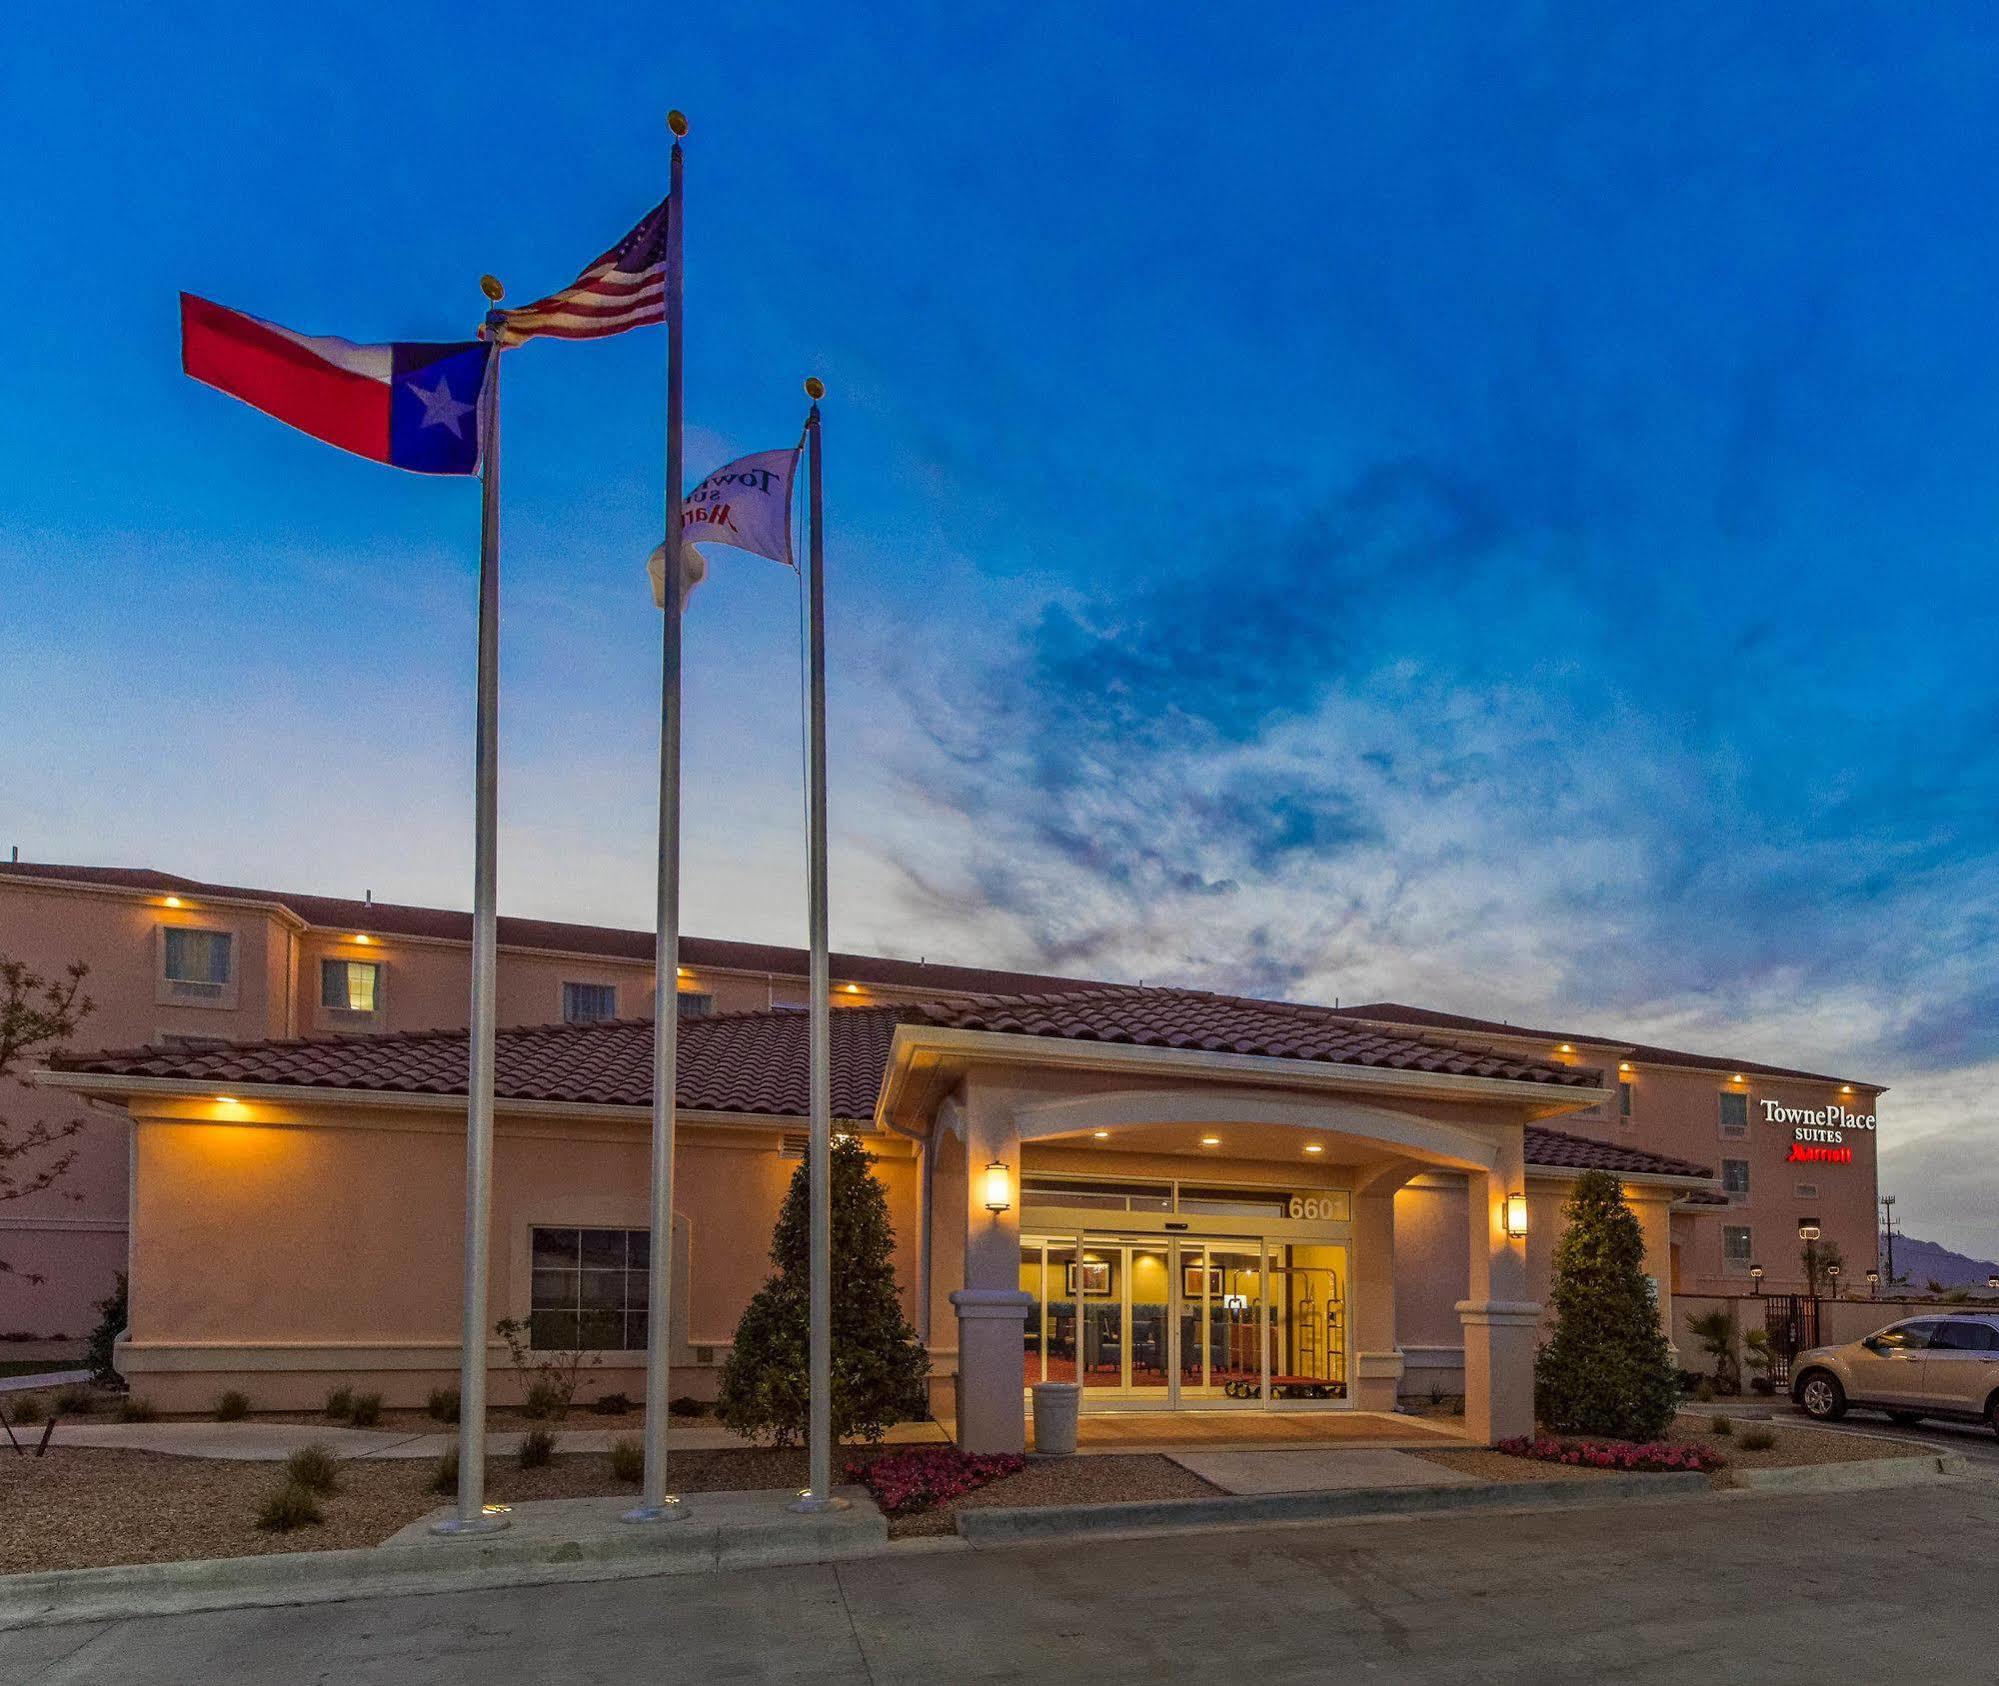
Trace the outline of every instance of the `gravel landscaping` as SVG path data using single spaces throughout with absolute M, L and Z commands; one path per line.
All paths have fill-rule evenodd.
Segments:
M 1727 1467 L 1709 1477 L 1716 1487 L 1727 1485 L 1727 1468 L 1752 1469 L 1806 1466 L 1919 1455 L 1922 1449 L 1907 1442 L 1731 1418 L 1731 1432 L 1717 1435 L 1709 1425 L 1720 1412 L 1693 1418 L 1681 1416 L 1662 1438 L 1669 1443 L 1699 1446 L 1720 1456 Z M 1496 1481 L 1595 1480 L 1611 1472 L 1588 1467 L 1547 1462 L 1483 1449 L 1422 1449 L 1412 1454 L 1458 1471 Z M 1753 1451 L 1740 1445 L 1741 1435 L 1768 1432 L 1774 1444 Z
M 1221 1490 L 1163 1455 L 1133 1453 L 1030 1459 L 1023 1470 L 968 1493 L 946 1506 L 890 1521 L 890 1538 L 953 1533 L 958 1509 L 1118 1503 L 1158 1499 L 1203 1498 L 1217 1496 Z

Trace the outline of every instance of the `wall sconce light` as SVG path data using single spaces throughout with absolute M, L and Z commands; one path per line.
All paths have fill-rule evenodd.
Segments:
M 987 1166 L 985 1174 L 985 1204 L 988 1210 L 998 1216 L 1012 1206 L 1012 1193 L 1009 1167 L 1004 1161 L 995 1160 Z
M 1522 1239 L 1526 1236 L 1528 1228 L 1528 1212 L 1526 1196 L 1521 1191 L 1507 1194 L 1504 1204 L 1504 1228 L 1509 1238 L 1516 1240 Z

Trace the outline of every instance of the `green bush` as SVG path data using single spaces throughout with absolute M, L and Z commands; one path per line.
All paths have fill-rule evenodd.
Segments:
M 1771 1449 L 1776 1443 L 1776 1435 L 1768 1428 L 1756 1428 L 1744 1432 L 1738 1437 L 1737 1444 L 1744 1451 L 1758 1451 Z
M 1637 1219 L 1624 1203 L 1616 1175 L 1592 1170 L 1579 1175 L 1564 1209 L 1564 1228 L 1555 1245 L 1549 1298 L 1554 1314 L 1553 1332 L 1536 1359 L 1536 1401 L 1538 1416 L 1556 1431 L 1647 1441 L 1661 1436 L 1673 1417 L 1678 1385 L 1656 1303 L 1646 1281 L 1644 1241 Z
M 214 1413 L 218 1421 L 238 1421 L 247 1416 L 250 1408 L 247 1396 L 239 1390 L 228 1390 L 219 1396 L 214 1407 Z
M 440 1455 L 430 1477 L 429 1490 L 441 1494 L 452 1494 L 457 1491 L 460 1469 L 458 1448 L 454 1446 Z
M 344 1420 L 351 1416 L 354 1405 L 354 1394 L 351 1388 L 343 1386 L 330 1391 L 326 1399 L 324 1413 L 329 1419 Z
M 633 1401 L 626 1394 L 613 1392 L 603 1395 L 592 1403 L 591 1409 L 599 1415 L 622 1415 L 634 1410 Z
M 856 1138 L 840 1137 L 831 1145 L 831 1256 L 840 1263 L 832 1283 L 830 1412 L 834 1437 L 880 1441 L 888 1425 L 921 1415 L 929 1360 L 902 1311 L 894 1274 L 894 1238 L 884 1188 L 871 1172 L 871 1158 Z M 794 1174 L 776 1225 L 769 1256 L 775 1271 L 743 1312 L 721 1380 L 716 1412 L 726 1426 L 747 1438 L 781 1448 L 802 1440 L 807 1422 L 809 1219 L 808 1168 L 802 1163 Z
M 55 1397 L 55 1409 L 58 1415 L 88 1415 L 95 1409 L 96 1397 L 89 1387 L 74 1384 L 61 1390 Z
M 257 1526 L 267 1531 L 288 1532 L 304 1526 L 321 1524 L 324 1519 L 313 1492 L 295 1482 L 287 1481 L 268 1498 L 258 1513 Z
M 116 1278 L 116 1286 L 111 1294 L 95 1305 L 101 1316 L 86 1344 L 84 1360 L 90 1371 L 92 1380 L 102 1385 L 122 1386 L 123 1380 L 113 1366 L 115 1340 L 124 1330 L 128 1320 L 128 1287 L 126 1274 L 120 1272 Z
M 433 1389 L 428 1396 L 427 1411 L 431 1418 L 442 1423 L 455 1424 L 461 1420 L 461 1395 L 457 1388 Z
M 628 1437 L 615 1440 L 610 1449 L 611 1470 L 615 1479 L 630 1485 L 637 1485 L 643 1481 L 645 1462 L 643 1446 L 638 1440 Z
M 382 1396 L 378 1393 L 367 1393 L 353 1396 L 349 1413 L 349 1420 L 352 1426 L 364 1428 L 374 1426 L 379 1422 L 382 1408 Z
M 691 1396 L 682 1395 L 669 1400 L 668 1409 L 670 1416 L 685 1418 L 698 1418 L 706 1415 L 710 1409 L 706 1403 Z
M 121 1423 L 134 1424 L 154 1421 L 155 1413 L 149 1401 L 143 1396 L 128 1394 L 121 1400 L 118 1411 L 118 1418 Z
M 531 1420 L 563 1420 L 570 1406 L 569 1394 L 560 1381 L 544 1378 L 532 1381 L 526 1386 L 520 1409 L 523 1415 Z
M 1715 1435 L 1724 1437 L 1732 1435 L 1734 1426 L 1730 1418 L 1724 1415 L 1718 1415 L 1712 1418 L 1709 1431 Z
M 555 1441 L 553 1433 L 546 1428 L 536 1427 L 523 1434 L 517 1453 L 518 1466 L 524 1470 L 539 1468 L 549 1464 L 554 1453 Z
M 1711 1378 L 1703 1377 L 1698 1381 L 1693 1394 L 1694 1400 L 1700 1404 L 1710 1404 L 1716 1399 L 1717 1393 Z
M 12 1420 L 18 1425 L 33 1425 L 42 1422 L 46 1414 L 43 1402 L 33 1394 L 24 1394 L 16 1400 L 12 1409 Z
M 291 1483 L 308 1491 L 330 1495 L 338 1491 L 338 1461 L 328 1448 L 314 1443 L 295 1449 L 286 1462 L 287 1477 Z

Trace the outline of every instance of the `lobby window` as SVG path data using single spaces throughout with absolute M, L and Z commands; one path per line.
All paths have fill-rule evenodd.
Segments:
M 1739 1092 L 1723 1091 L 1718 1094 L 1720 1135 L 1725 1139 L 1738 1140 L 1747 1138 L 1748 1132 L 1748 1095 Z
M 562 1013 L 564 1022 L 572 1025 L 601 1023 L 617 1017 L 617 992 L 615 984 L 564 982 L 562 986 Z
M 714 997 L 712 993 L 681 989 L 678 993 L 678 1009 L 680 1018 L 692 1018 L 710 1016 L 714 1011 Z
M 232 933 L 175 926 L 161 928 L 161 974 L 163 999 L 200 1003 L 230 1004 L 234 977 Z
M 1750 1191 L 1750 1165 L 1748 1161 L 1735 1159 L 1724 1159 L 1721 1166 L 1723 1191 L 1733 1199 L 1746 1199 Z
M 1722 1233 L 1724 1262 L 1729 1268 L 1747 1270 L 1753 1259 L 1753 1241 L 1751 1228 L 1747 1226 L 1724 1226 Z
M 647 1230 L 552 1227 L 537 1227 L 532 1230 L 531 1345 L 538 1350 L 640 1351 L 647 1345 L 647 1303 L 650 1237 Z
M 324 959 L 320 963 L 320 1006 L 332 1012 L 372 1015 L 377 1011 L 380 998 L 380 963 Z

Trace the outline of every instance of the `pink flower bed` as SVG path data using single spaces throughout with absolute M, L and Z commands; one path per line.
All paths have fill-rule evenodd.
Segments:
M 1625 1472 L 1709 1472 L 1722 1467 L 1725 1460 L 1705 1447 L 1667 1442 L 1636 1443 L 1568 1440 L 1544 1436 L 1523 1436 L 1497 1442 L 1494 1449 L 1507 1454 L 1536 1460 Z
M 953 1447 L 929 1446 L 846 1465 L 846 1479 L 865 1485 L 886 1516 L 902 1516 L 950 1501 L 1002 1477 L 1017 1473 L 1026 1465 L 1023 1456 L 1007 1454 L 983 1455 L 966 1454 Z

